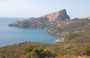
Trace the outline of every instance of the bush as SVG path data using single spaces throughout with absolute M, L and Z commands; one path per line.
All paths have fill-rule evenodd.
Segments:
M 83 54 L 89 56 L 90 56 L 90 45 L 87 45 L 89 46 L 85 48 Z
M 26 58 L 42 58 L 51 57 L 53 55 L 50 53 L 51 52 L 46 49 L 42 48 L 37 48 L 37 47 L 33 49 L 32 52 L 26 54 Z

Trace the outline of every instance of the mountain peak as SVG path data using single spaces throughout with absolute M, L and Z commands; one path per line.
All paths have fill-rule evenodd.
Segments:
M 66 12 L 67 14 L 66 9 L 63 9 L 58 11 L 59 13 L 63 13 L 66 14 Z
M 67 9 L 63 9 L 61 10 L 60 10 L 56 12 L 42 16 L 40 17 L 46 17 L 50 20 L 48 21 L 61 21 L 66 20 L 70 20 L 69 14 L 68 16 L 66 10 Z

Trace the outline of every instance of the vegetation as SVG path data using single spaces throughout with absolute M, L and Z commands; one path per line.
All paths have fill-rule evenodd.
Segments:
M 47 32 L 51 34 L 58 35 L 63 35 L 63 32 L 65 34 L 69 33 L 67 34 L 72 33 L 82 32 L 85 31 L 90 30 L 90 26 L 89 28 L 90 24 L 90 20 L 87 18 L 80 19 L 76 18 L 75 19 L 62 21 L 56 22 L 57 21 L 53 22 L 49 22 L 48 19 L 49 18 L 30 18 L 30 19 L 22 21 L 17 21 L 12 24 L 9 24 L 9 26 L 14 26 L 24 28 L 42 28 L 46 29 Z
M 60 57 L 58 58 L 63 57 L 61 58 L 65 57 L 68 58 L 72 57 L 70 58 L 74 57 L 78 57 L 76 56 L 80 57 L 78 56 L 88 58 L 90 57 L 90 41 L 89 43 L 90 35 L 90 31 L 85 31 L 87 32 L 76 33 L 70 34 L 66 36 L 65 35 L 66 39 L 69 39 L 67 41 L 60 43 L 62 42 L 58 43 L 55 43 L 51 44 L 41 43 L 27 42 L 18 44 L 5 47 L 0 48 L 0 58 L 57 58 Z M 87 38 L 89 40 L 84 40 Z
M 88 56 L 90 56 L 90 45 L 85 48 L 83 53 Z
M 90 43 L 90 31 L 86 31 L 86 32 L 74 33 L 70 34 L 64 37 L 67 38 L 67 42 L 70 43 L 78 43 L 76 44 L 80 43 L 78 44 L 82 43 L 80 44 L 85 43 Z
M 47 31 L 48 32 L 51 34 L 58 35 L 63 35 L 63 36 L 65 39 L 65 41 L 63 42 L 48 44 L 44 43 L 39 43 L 27 42 L 19 44 L 14 45 L 1 48 L 0 49 L 0 54 L 1 58 L 61 58 L 59 57 L 63 58 L 64 57 L 69 58 L 73 58 L 74 56 L 76 57 L 80 56 L 81 58 L 81 56 L 85 58 L 90 58 L 90 20 L 87 18 L 80 19 L 76 18 L 72 20 L 67 20 L 58 22 L 54 21 L 56 22 L 49 22 L 47 18 L 31 18 L 31 19 L 23 21 L 18 21 L 12 24 L 10 24 L 10 26 L 14 26 L 24 28 L 45 28 Z
M 9 24 L 9 26 L 14 26 L 22 28 L 45 28 L 48 24 L 48 19 L 46 18 L 32 18 L 22 21 L 17 21 L 12 24 Z

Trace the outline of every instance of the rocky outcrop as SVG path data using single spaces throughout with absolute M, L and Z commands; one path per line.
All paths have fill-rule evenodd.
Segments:
M 88 18 L 90 21 L 90 16 Z
M 61 38 L 59 40 L 58 38 L 55 42 L 57 43 L 58 42 L 65 42 L 65 38 Z
M 49 25 L 52 25 L 52 24 L 57 24 L 57 22 L 60 22 L 60 21 L 70 20 L 70 17 L 67 14 L 66 10 L 64 9 L 57 12 L 52 13 L 44 16 L 42 16 L 38 18 L 31 18 L 23 21 L 17 21 L 11 24 L 9 24 L 9 26 L 16 26 L 16 27 L 21 27 L 21 28 L 45 28 L 45 27 L 48 27 Z M 51 23 L 53 23 L 51 24 Z M 53 21 L 53 22 L 52 21 Z
M 46 17 L 50 20 L 48 21 L 59 21 L 70 20 L 70 16 L 68 15 L 67 14 L 67 13 L 65 9 L 61 10 L 60 11 L 49 14 L 42 16 L 40 17 Z

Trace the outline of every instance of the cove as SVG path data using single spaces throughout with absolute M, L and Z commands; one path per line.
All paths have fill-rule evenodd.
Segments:
M 57 40 L 59 37 L 60 39 L 60 36 L 56 36 L 48 34 L 45 30 L 41 29 L 35 29 L 29 28 L 31 29 L 25 29 L 14 27 L 9 27 L 8 24 L 15 22 L 13 21 L 22 20 L 19 18 L 20 19 L 14 18 L 0 18 L 0 47 L 10 45 L 24 42 L 28 41 L 33 42 L 47 43 L 54 43 L 56 39 Z

